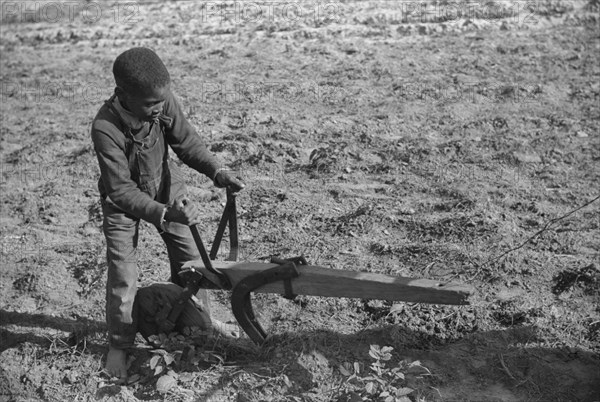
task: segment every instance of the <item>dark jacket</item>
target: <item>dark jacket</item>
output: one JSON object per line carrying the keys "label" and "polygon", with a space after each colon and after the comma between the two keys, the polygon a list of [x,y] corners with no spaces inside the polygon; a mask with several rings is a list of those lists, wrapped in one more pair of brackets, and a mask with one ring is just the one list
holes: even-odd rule
{"label": "dark jacket", "polygon": [[170,91],[159,121],[151,122],[137,132],[131,130],[110,107],[108,103],[102,106],[93,121],[91,134],[101,173],[98,186],[102,199],[108,199],[124,212],[159,226],[165,204],[171,201],[177,189],[183,187],[183,180],[173,164],[169,164],[167,143],[175,153],[184,163],[213,180],[219,166],[193,127],[184,116],[181,108]]}

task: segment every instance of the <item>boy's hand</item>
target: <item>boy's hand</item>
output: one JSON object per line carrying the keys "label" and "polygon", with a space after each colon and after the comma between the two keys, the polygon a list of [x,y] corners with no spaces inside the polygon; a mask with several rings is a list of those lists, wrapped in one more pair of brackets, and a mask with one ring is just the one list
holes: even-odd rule
{"label": "boy's hand", "polygon": [[177,222],[189,226],[195,224],[200,223],[200,212],[196,204],[190,202],[183,196],[179,196],[181,197],[176,198],[172,205],[168,207],[164,217],[167,222]]}
{"label": "boy's hand", "polygon": [[220,170],[217,174],[215,178],[215,184],[219,187],[228,187],[235,193],[241,191],[246,185],[239,179],[230,174],[230,172],[225,170]]}

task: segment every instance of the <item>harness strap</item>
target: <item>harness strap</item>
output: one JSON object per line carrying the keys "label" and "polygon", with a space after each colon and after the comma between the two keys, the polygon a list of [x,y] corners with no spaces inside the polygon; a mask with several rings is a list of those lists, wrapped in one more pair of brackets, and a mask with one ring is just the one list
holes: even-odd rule
{"label": "harness strap", "polygon": [[210,255],[210,259],[214,260],[216,258],[221,242],[226,226],[229,225],[230,251],[228,261],[237,261],[239,245],[238,237],[237,216],[235,197],[235,195],[228,187],[226,191],[227,197],[227,201],[211,248]]}

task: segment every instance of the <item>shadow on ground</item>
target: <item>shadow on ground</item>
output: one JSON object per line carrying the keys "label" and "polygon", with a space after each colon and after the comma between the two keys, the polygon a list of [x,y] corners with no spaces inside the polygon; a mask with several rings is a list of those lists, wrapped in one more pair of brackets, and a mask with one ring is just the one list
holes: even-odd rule
{"label": "shadow on ground", "polygon": [[[512,401],[533,400],[556,401],[600,401],[600,359],[598,355],[576,348],[528,348],[527,344],[537,338],[537,328],[533,326],[522,326],[503,330],[474,333],[459,340],[421,349],[403,347],[403,338],[413,336],[412,331],[398,326],[386,326],[349,335],[344,335],[328,330],[323,330],[273,336],[263,348],[265,360],[258,364],[254,361],[236,362],[247,372],[253,372],[259,376],[276,376],[285,374],[292,384],[287,391],[288,395],[302,398],[306,393],[324,387],[320,381],[326,378],[344,362],[360,362],[367,371],[371,361],[368,354],[370,345],[390,346],[394,348],[391,364],[398,364],[399,360],[420,361],[432,374],[407,376],[407,385],[429,401],[446,401],[450,400],[471,401]],[[220,389],[213,389],[212,394],[219,395]],[[331,400],[344,400],[333,394]]]}
{"label": "shadow on ground", "polygon": [[[253,374],[260,378],[275,379],[285,373],[290,384],[285,391],[287,395],[302,398],[310,393],[328,390],[332,400],[342,400],[331,384],[323,384],[324,379],[331,378],[332,372],[338,372],[341,364],[359,362],[367,372],[370,363],[369,352],[370,345],[393,346],[393,359],[387,364],[396,366],[401,360],[418,361],[430,371],[407,376],[406,384],[427,401],[450,400],[473,401],[479,400],[502,401],[539,400],[550,401],[589,401],[600,400],[600,359],[598,355],[578,348],[558,348],[526,347],[538,340],[536,326],[520,326],[503,330],[472,333],[458,340],[448,342],[434,337],[426,348],[405,347],[419,335],[416,331],[397,325],[388,325],[351,334],[342,334],[329,330],[319,330],[275,335],[261,348],[251,346],[249,340],[245,338],[220,345],[227,356],[226,364],[232,364],[239,368],[238,372]],[[79,341],[107,330],[104,323],[84,318],[78,320],[39,314],[19,313],[0,310],[0,353],[29,342],[47,348],[53,342],[42,329],[55,329],[71,335],[63,341],[77,347]],[[206,400],[216,400],[235,379],[229,373],[218,380],[213,388],[203,395]],[[11,396],[12,383],[4,363],[0,369],[0,395]],[[101,361],[105,351],[105,345],[87,341],[86,348],[90,358]],[[239,395],[252,395],[256,390],[238,388]],[[146,396],[138,392],[138,399],[155,399],[156,394]]]}
{"label": "shadow on ground", "polygon": [[[0,401],[27,400],[56,400],[53,387],[60,390],[78,383],[87,384],[86,371],[97,372],[103,360],[106,350],[105,340],[100,340],[106,330],[105,323],[82,317],[75,319],[38,314],[13,312],[0,309]],[[48,355],[53,357],[47,361]]]}
{"label": "shadow on ground", "polygon": [[[93,320],[83,317],[76,319],[72,319],[60,317],[55,317],[42,314],[37,314],[13,312],[0,309],[0,353],[21,343],[29,342],[45,346],[51,342],[49,338],[45,336],[43,329],[53,329],[70,333],[69,342],[76,342],[81,338],[97,332],[107,331],[105,323]],[[6,328],[11,327],[31,328],[31,332],[25,331],[17,331]]]}

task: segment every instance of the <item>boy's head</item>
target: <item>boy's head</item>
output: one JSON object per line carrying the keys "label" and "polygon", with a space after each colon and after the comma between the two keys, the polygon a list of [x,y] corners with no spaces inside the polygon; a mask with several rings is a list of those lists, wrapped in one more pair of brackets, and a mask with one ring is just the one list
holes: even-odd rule
{"label": "boy's head", "polygon": [[137,47],[128,50],[118,56],[113,64],[113,73],[117,87],[116,92],[122,104],[141,120],[152,120],[162,110],[162,106],[169,89],[170,76],[164,64],[155,52],[147,48]]}

